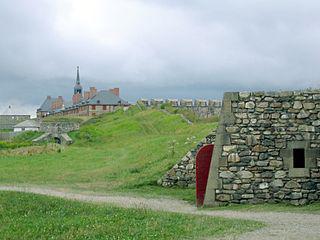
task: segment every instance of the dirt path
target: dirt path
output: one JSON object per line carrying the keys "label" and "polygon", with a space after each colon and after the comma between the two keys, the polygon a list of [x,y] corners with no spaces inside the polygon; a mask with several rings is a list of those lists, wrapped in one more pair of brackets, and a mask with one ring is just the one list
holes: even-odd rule
{"label": "dirt path", "polygon": [[312,214],[285,213],[273,212],[258,212],[222,211],[198,210],[193,206],[184,201],[165,199],[151,199],[139,197],[116,196],[100,195],[91,195],[74,193],[47,188],[34,187],[0,186],[0,190],[15,191],[33,193],[51,196],[60,197],[66,199],[76,200],[89,202],[110,203],[123,207],[130,208],[145,208],[160,211],[183,213],[190,214],[214,216],[219,216],[231,218],[257,220],[267,223],[267,227],[261,229],[253,232],[247,233],[237,237],[231,236],[222,239],[226,240],[231,239],[262,240],[299,240],[320,240],[320,215]]}

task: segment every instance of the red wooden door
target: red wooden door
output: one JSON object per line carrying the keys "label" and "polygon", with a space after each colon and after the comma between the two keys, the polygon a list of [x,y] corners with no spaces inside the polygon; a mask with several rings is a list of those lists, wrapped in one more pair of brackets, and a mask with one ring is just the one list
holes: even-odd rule
{"label": "red wooden door", "polygon": [[213,143],[202,147],[198,152],[196,156],[196,202],[197,206],[202,206],[204,201],[205,194],[207,183],[212,155],[214,147]]}

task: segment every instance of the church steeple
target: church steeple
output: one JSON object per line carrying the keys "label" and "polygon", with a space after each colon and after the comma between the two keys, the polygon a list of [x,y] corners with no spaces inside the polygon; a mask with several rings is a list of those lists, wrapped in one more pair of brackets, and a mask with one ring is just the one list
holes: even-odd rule
{"label": "church steeple", "polygon": [[77,94],[78,93],[82,95],[82,87],[80,83],[80,77],[79,70],[79,66],[77,66],[77,72],[76,83],[74,89],[74,94]]}
{"label": "church steeple", "polygon": [[76,84],[79,84],[80,86],[80,81],[79,70],[79,66],[77,66],[77,75]]}

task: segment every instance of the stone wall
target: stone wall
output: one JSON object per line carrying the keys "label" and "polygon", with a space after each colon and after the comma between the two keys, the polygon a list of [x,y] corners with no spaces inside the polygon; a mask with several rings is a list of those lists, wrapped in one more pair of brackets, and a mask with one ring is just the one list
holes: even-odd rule
{"label": "stone wall", "polygon": [[[320,196],[320,90],[303,91],[236,93],[226,93],[224,97],[222,111],[217,132],[215,147],[211,164],[205,199],[205,205],[211,205],[230,202],[237,203],[284,202],[289,202],[296,205],[317,201]],[[304,162],[303,155],[297,155],[297,149],[304,152]]]}
{"label": "stone wall", "polygon": [[77,130],[79,130],[80,126],[80,124],[79,123],[71,122],[41,122],[40,127],[40,131],[48,133],[65,133]]}
{"label": "stone wall", "polygon": [[201,118],[208,118],[220,114],[222,103],[221,105],[221,100],[210,100],[194,99],[196,100],[190,99],[164,99],[161,98],[157,99],[141,99],[137,102],[144,105],[147,107],[159,107],[163,104],[169,104],[173,107],[179,109],[186,109],[193,112],[198,116]]}
{"label": "stone wall", "polygon": [[15,137],[16,136],[17,136],[23,132],[0,132],[0,141],[9,141]]}
{"label": "stone wall", "polygon": [[191,188],[195,187],[195,158],[198,151],[202,146],[209,144],[214,143],[215,137],[215,132],[212,132],[212,133],[208,135],[199,143],[197,145],[195,148],[187,152],[187,154],[178,162],[180,163],[175,164],[172,169],[167,172],[162,178],[158,180],[158,184],[164,187],[180,186],[181,187],[189,187]]}

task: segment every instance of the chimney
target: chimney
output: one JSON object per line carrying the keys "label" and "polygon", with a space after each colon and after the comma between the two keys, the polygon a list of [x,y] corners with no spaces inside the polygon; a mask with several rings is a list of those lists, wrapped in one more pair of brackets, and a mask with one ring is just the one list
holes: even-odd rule
{"label": "chimney", "polygon": [[114,94],[119,97],[120,95],[120,89],[118,88],[114,88],[109,90],[110,91]]}
{"label": "chimney", "polygon": [[96,96],[97,90],[95,87],[90,87],[90,98],[92,98],[95,94]]}
{"label": "chimney", "polygon": [[87,100],[91,98],[90,96],[90,92],[89,91],[85,91],[84,94],[84,99]]}

